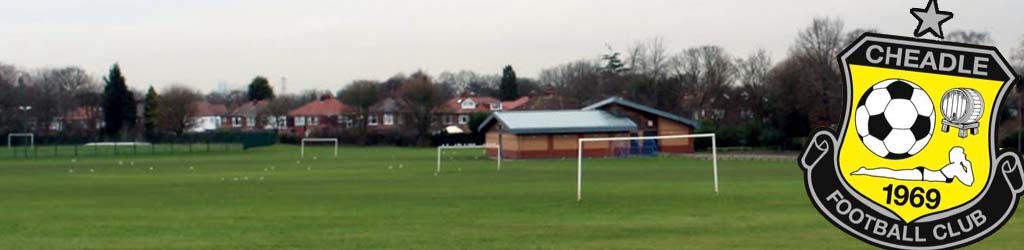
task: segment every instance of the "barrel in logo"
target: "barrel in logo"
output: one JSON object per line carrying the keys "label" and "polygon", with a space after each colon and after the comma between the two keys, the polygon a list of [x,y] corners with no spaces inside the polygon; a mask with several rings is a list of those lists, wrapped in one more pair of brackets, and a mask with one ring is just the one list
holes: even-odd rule
{"label": "barrel in logo", "polygon": [[984,111],[984,103],[979,92],[973,89],[965,88],[955,88],[946,92],[942,97],[940,108],[943,115],[943,123],[942,132],[948,132],[950,126],[960,129],[960,137],[966,137],[967,134],[965,130],[969,130],[972,134],[977,134],[978,123]]}

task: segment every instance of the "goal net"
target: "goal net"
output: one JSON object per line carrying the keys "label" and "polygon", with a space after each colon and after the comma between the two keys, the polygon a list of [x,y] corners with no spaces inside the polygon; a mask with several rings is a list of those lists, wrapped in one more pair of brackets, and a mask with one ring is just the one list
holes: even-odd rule
{"label": "goal net", "polygon": [[300,159],[304,159],[306,154],[307,148],[307,144],[317,143],[322,144],[326,144],[333,143],[333,155],[335,158],[338,157],[338,145],[339,147],[338,139],[334,138],[303,138],[301,141],[300,155]]}
{"label": "goal net", "polygon": [[7,148],[11,151],[14,156],[18,155],[19,151],[17,147],[19,147],[19,141],[21,141],[20,145],[26,146],[22,152],[26,158],[29,154],[29,150],[30,151],[35,148],[34,139],[34,134],[30,133],[10,133],[7,137]]}
{"label": "goal net", "polygon": [[[693,148],[693,139],[709,138],[711,143],[711,168],[713,175],[714,192],[717,195],[719,191],[718,176],[717,153],[716,136],[712,133],[708,134],[697,134],[653,136],[619,137],[591,138],[582,138],[578,139],[577,158],[577,202],[582,200],[584,160],[586,157],[601,156],[613,156],[658,155],[666,153],[675,153],[672,146],[684,143]],[[593,149],[586,148],[589,144]]]}
{"label": "goal net", "polygon": [[456,161],[462,163],[477,161],[481,160],[488,161],[489,157],[486,152],[489,150],[495,150],[497,169],[499,171],[501,170],[502,152],[500,145],[496,144],[485,144],[483,145],[442,145],[437,147],[437,168],[435,174],[438,174],[442,172],[442,164],[445,163],[450,164]]}

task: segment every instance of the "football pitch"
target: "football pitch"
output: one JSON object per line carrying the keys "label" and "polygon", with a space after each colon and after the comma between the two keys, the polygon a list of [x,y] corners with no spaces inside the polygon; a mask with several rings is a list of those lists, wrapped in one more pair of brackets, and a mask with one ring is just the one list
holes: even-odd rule
{"label": "football pitch", "polygon": [[[446,152],[443,172],[435,176],[436,150],[382,147],[342,148],[337,159],[329,147],[308,148],[306,159],[299,161],[299,147],[282,145],[245,151],[166,155],[81,157],[42,157],[35,160],[0,158],[0,249],[872,249],[830,225],[811,206],[803,188],[802,174],[792,160],[719,160],[721,193],[714,195],[710,161],[670,157],[620,159],[589,159],[585,161],[583,202],[576,203],[576,159],[505,161],[499,173],[493,160],[481,157],[479,149]],[[1000,231],[970,249],[1015,249],[1023,244],[1024,223],[1015,217]]]}

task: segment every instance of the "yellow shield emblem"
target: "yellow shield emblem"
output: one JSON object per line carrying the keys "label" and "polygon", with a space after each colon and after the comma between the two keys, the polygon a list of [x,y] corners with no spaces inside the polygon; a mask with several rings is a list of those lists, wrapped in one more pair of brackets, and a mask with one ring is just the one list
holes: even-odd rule
{"label": "yellow shield emblem", "polygon": [[[869,65],[847,64],[849,89],[853,100],[848,111],[839,152],[839,167],[845,181],[855,190],[868,199],[889,210],[906,222],[963,205],[978,196],[987,184],[989,174],[994,142],[996,101],[1010,85],[1004,80],[995,80],[968,76],[890,68],[885,65]],[[914,50],[875,45],[865,59],[875,61]],[[949,60],[943,62],[941,54],[917,55],[921,58],[933,58],[935,64],[945,63],[950,67],[964,67]]]}
{"label": "yellow shield emblem", "polygon": [[1024,189],[1024,173],[1017,153],[998,150],[995,143],[997,112],[1015,77],[1002,55],[993,47],[971,45],[869,33],[864,35],[844,50],[839,59],[845,76],[847,105],[844,118],[837,131],[825,129],[815,133],[798,161],[805,173],[807,191],[817,209],[834,224],[851,235],[882,248],[919,249],[944,249],[967,245],[988,236],[1003,225],[1012,214]]}

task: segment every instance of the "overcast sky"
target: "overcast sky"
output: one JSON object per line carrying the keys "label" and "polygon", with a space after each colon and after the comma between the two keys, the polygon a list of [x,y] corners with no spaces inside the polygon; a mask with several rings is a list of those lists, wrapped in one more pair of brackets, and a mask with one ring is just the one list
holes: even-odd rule
{"label": "overcast sky", "polygon": [[[336,90],[355,79],[384,79],[396,73],[422,69],[435,75],[443,71],[471,70],[483,73],[499,73],[504,64],[512,64],[520,76],[533,77],[543,68],[583,58],[594,58],[606,51],[605,44],[622,51],[638,40],[661,36],[672,51],[705,44],[720,45],[738,57],[759,48],[767,49],[777,61],[785,56],[798,31],[817,16],[841,17],[848,28],[875,28],[895,35],[911,35],[916,23],[908,9],[925,6],[928,1],[820,0],[743,1],[717,0],[687,1],[619,1],[585,0],[502,1],[476,0],[401,1],[325,0],[311,1],[117,0],[0,0],[0,61],[29,69],[73,65],[81,66],[99,79],[113,62],[120,62],[132,88],[144,89],[150,85],[161,87],[173,83],[187,84],[207,91],[216,89],[218,82],[227,82],[230,87],[241,87],[258,74],[269,77],[276,89],[282,75],[287,77],[289,93],[311,88]],[[978,1],[941,1],[939,9],[955,12],[955,17],[944,25],[946,32],[959,29],[977,29],[991,32],[997,44],[1004,52],[1015,46],[1024,33],[1024,0]]]}

